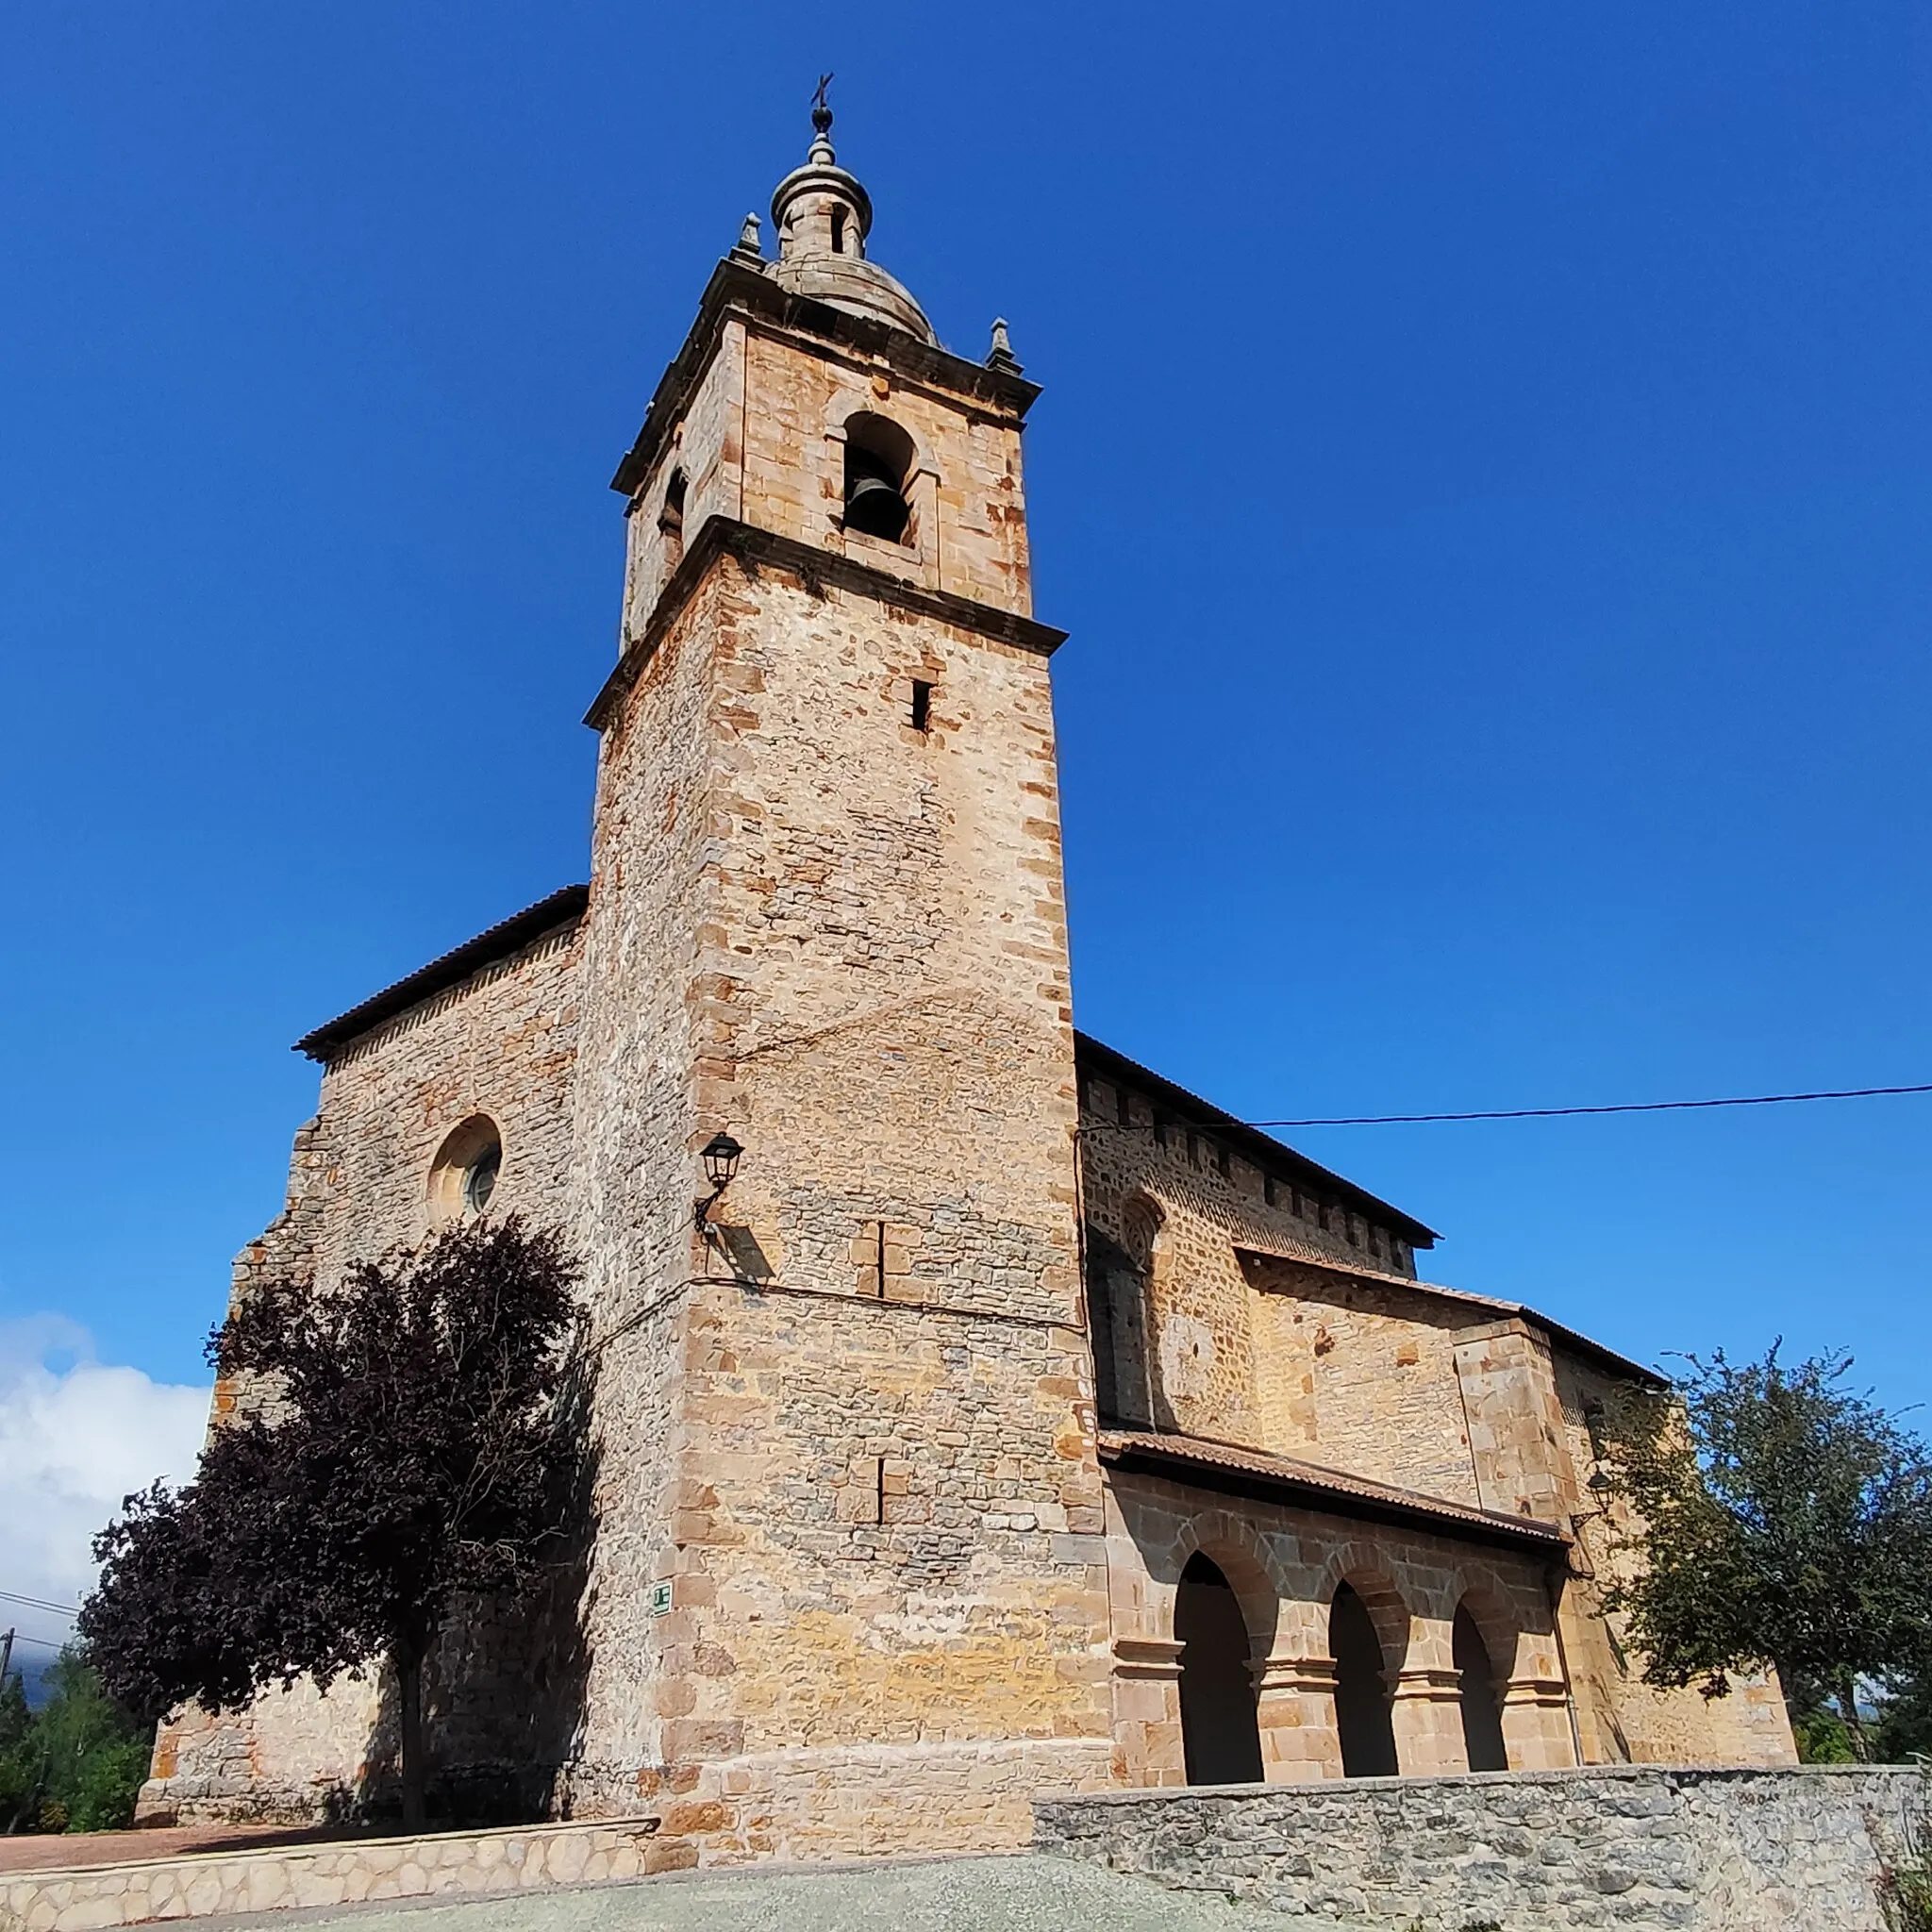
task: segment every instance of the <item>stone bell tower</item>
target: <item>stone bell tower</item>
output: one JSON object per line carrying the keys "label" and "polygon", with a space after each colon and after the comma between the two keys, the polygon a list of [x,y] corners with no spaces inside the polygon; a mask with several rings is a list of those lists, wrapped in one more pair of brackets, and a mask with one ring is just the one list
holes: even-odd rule
{"label": "stone bell tower", "polygon": [[[589,1687],[568,1801],[578,1813],[662,1807],[660,1860],[1017,1842],[1030,1790],[1106,1782],[1111,1733],[1101,1491],[1076,1271],[1075,1085],[1049,660],[1062,636],[1031,618],[1020,436],[1034,397],[998,326],[986,362],[948,353],[908,291],[870,258],[871,199],[836,159],[822,105],[808,158],[774,194],[778,259],[762,258],[756,219],[715,274],[614,482],[628,503],[621,659],[589,715],[602,736],[575,1116],[577,1179],[598,1352],[596,1540],[588,1600]],[[701,1223],[699,1149],[721,1128],[743,1144],[738,1174]]]}

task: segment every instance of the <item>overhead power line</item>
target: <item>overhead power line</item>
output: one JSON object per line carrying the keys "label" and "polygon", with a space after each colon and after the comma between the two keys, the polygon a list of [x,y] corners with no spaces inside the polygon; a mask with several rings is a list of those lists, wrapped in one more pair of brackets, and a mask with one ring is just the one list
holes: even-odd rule
{"label": "overhead power line", "polygon": [[57,1613],[71,1619],[76,1614],[76,1607],[71,1604],[63,1604],[7,1591],[0,1590],[0,1601]]}
{"label": "overhead power line", "polygon": [[[1745,1096],[1545,1108],[1393,1114],[1375,1116],[1311,1117],[1237,1121],[1226,1124],[1260,1129],[1496,1121],[1660,1112],[1932,1093],[1932,1083]],[[1143,1131],[1168,1123],[1162,1120],[1154,1122],[1115,1123],[1098,1122],[1087,1124],[1082,1131]]]}

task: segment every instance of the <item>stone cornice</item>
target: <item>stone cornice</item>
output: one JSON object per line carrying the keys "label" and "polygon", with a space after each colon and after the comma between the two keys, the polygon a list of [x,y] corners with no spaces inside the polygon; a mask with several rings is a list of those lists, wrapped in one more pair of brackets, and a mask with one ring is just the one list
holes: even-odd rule
{"label": "stone cornice", "polygon": [[601,731],[719,557],[729,554],[750,570],[771,569],[789,574],[814,591],[830,585],[964,630],[996,642],[1049,658],[1068,634],[1024,616],[944,591],[932,590],[839,553],[816,549],[794,539],[721,515],[709,516],[666,584],[643,630],[634,638],[586,713],[584,723]]}
{"label": "stone cornice", "polygon": [[697,315],[684,343],[658,385],[638,437],[613,474],[611,488],[629,496],[648,475],[665,440],[683,414],[689,395],[711,359],[727,318],[734,313],[876,358],[910,377],[1019,421],[1041,392],[1040,387],[1010,372],[968,360],[879,320],[849,312],[782,288],[769,274],[728,258],[719,262],[701,298]]}

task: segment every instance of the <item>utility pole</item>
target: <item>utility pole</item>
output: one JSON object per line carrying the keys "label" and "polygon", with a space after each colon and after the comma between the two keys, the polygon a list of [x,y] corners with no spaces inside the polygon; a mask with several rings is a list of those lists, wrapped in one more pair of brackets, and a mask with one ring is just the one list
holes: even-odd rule
{"label": "utility pole", "polygon": [[16,1633],[15,1628],[9,1626],[4,1633],[0,1633],[0,1690],[4,1690],[5,1684],[10,1666],[10,1659]]}

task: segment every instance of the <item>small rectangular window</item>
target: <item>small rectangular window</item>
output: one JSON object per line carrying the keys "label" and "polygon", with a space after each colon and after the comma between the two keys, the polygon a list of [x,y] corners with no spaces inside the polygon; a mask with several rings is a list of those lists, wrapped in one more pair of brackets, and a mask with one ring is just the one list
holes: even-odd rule
{"label": "small rectangular window", "polygon": [[1275,1178],[1271,1174],[1266,1174],[1264,1178],[1264,1199],[1267,1206],[1274,1207],[1277,1205]]}
{"label": "small rectangular window", "polygon": [[1124,1126],[1132,1124],[1132,1109],[1130,1096],[1125,1089],[1116,1089],[1116,1095],[1118,1123]]}
{"label": "small rectangular window", "polygon": [[915,679],[911,684],[910,720],[912,728],[923,733],[930,729],[930,699],[934,688],[931,682]]}

